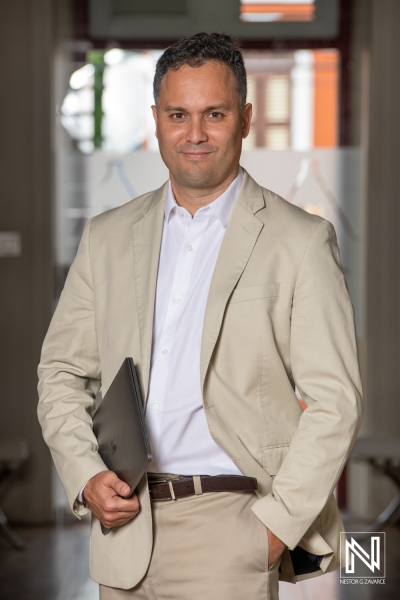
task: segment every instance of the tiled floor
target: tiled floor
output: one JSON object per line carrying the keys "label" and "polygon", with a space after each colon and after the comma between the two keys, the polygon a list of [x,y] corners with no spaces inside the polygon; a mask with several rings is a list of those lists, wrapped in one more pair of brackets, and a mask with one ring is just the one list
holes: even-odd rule
{"label": "tiled floor", "polygon": [[0,600],[98,600],[98,586],[88,578],[88,558],[89,524],[76,521],[76,523],[57,527],[43,527],[17,528],[16,530],[26,543],[26,548],[23,552],[11,549],[0,536]]}
{"label": "tiled floor", "polygon": [[[77,522],[66,526],[17,529],[19,533],[26,543],[26,550],[22,552],[12,550],[0,536],[0,600],[98,600],[98,586],[88,578],[88,523]],[[385,585],[356,585],[348,586],[340,585],[337,572],[294,585],[283,583],[280,587],[280,600],[400,600],[400,528],[389,528],[387,532],[387,577]]]}

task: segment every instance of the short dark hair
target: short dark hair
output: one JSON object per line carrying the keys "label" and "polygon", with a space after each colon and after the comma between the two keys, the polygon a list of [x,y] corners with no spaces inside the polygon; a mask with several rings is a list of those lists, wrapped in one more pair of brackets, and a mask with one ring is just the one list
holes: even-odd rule
{"label": "short dark hair", "polygon": [[231,70],[234,75],[239,96],[241,109],[246,104],[247,88],[247,80],[243,57],[238,43],[229,36],[225,34],[213,33],[210,34],[202,32],[183,39],[172,45],[166,49],[157,62],[153,85],[153,90],[155,103],[157,106],[159,98],[162,80],[166,73],[170,70],[178,70],[181,66],[186,65],[193,67],[201,67],[205,62],[212,61],[218,61],[227,65]]}

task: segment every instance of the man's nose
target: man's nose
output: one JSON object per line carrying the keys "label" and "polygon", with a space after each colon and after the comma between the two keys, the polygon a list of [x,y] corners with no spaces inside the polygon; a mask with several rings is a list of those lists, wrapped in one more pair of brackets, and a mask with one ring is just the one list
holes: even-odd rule
{"label": "man's nose", "polygon": [[208,136],[206,132],[205,123],[201,117],[196,117],[190,119],[186,133],[186,141],[194,144],[198,144],[202,142],[206,142],[208,140]]}

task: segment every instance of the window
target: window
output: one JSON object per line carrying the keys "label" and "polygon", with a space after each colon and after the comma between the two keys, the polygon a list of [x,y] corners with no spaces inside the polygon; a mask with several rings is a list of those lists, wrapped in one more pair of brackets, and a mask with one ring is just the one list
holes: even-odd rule
{"label": "window", "polygon": [[306,22],[313,21],[315,16],[315,0],[241,0],[240,5],[240,20],[250,22],[277,22],[281,21],[302,22]]}
{"label": "window", "polygon": [[291,70],[294,63],[292,54],[276,56],[269,54],[258,53],[254,55],[248,52],[245,56],[246,67],[248,74],[248,96],[247,101],[253,104],[253,112],[252,123],[249,136],[245,141],[243,148],[248,149],[256,147],[265,147],[275,150],[282,150],[290,147],[291,143],[290,125],[291,115]]}
{"label": "window", "polygon": [[243,145],[244,151],[257,147],[265,147],[272,150],[292,149],[302,151],[315,147],[335,147],[337,143],[338,119],[339,55],[336,49],[322,49],[320,50],[301,50],[286,53],[254,52],[249,51],[245,53],[245,63],[248,76],[248,94],[247,101],[253,105],[253,114],[250,132]]}

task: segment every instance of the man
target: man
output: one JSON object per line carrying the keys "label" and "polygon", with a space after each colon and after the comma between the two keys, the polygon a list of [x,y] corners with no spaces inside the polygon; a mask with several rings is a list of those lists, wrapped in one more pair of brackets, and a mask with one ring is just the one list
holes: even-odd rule
{"label": "man", "polygon": [[[248,135],[252,108],[246,101],[246,75],[241,52],[227,35],[199,33],[168,48],[158,62],[154,82],[156,135],[171,179],[161,188],[93,219],[86,228],[44,344],[41,362],[39,418],[72,507],[78,516],[92,510],[90,571],[92,578],[100,583],[101,600],[134,599],[230,600],[278,598],[278,578],[292,582],[339,568],[339,539],[343,526],[332,494],[360,425],[362,403],[353,318],[332,225],[322,219],[305,213],[259,185],[239,166],[242,140]],[[137,367],[145,405],[154,458],[134,497],[127,499],[128,487],[106,468],[98,453],[90,416],[100,384],[105,393],[126,356],[132,356]],[[308,407],[303,412],[294,391],[296,385]],[[102,535],[99,522],[112,529],[109,535]]]}

